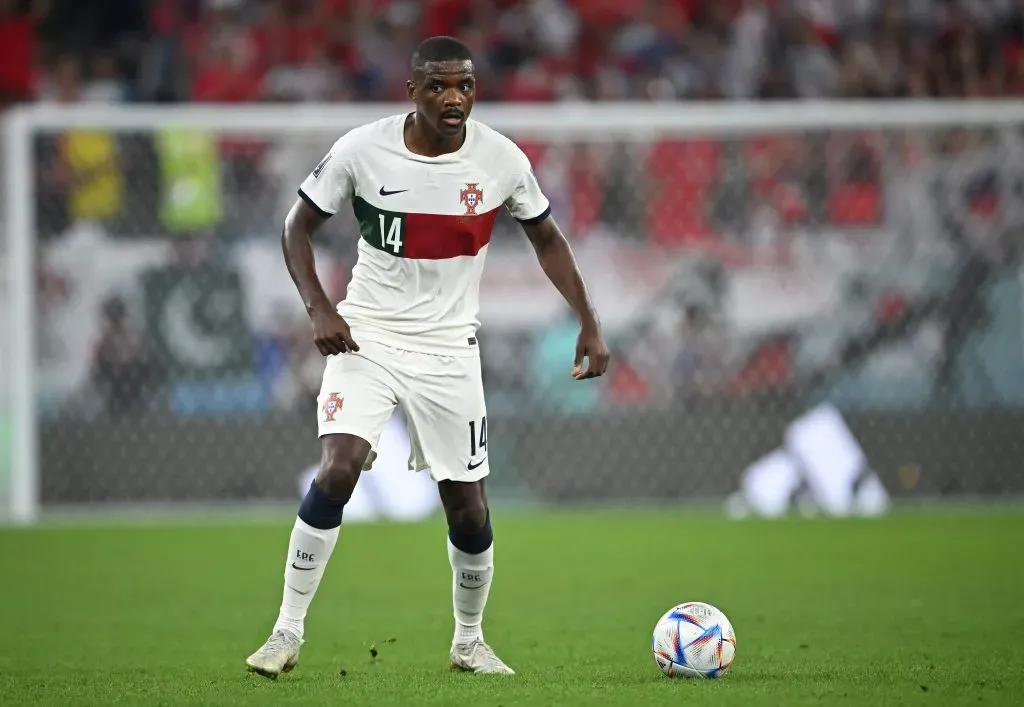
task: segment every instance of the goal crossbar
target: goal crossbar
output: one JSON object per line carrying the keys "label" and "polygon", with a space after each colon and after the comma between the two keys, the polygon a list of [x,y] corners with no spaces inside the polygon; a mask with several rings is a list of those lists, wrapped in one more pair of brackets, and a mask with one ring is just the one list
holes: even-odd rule
{"label": "goal crossbar", "polygon": [[[849,129],[890,129],[993,126],[1024,122],[1024,100],[987,100],[968,102],[936,101],[879,102],[808,102],[649,104],[602,104],[568,103],[528,105],[478,104],[473,116],[500,131],[530,137],[641,140],[664,134],[719,135]],[[410,109],[406,104],[304,104],[293,106],[190,105],[186,106],[74,106],[34,105],[13,110],[8,122],[38,130],[99,129],[122,132],[174,128],[212,129],[224,134],[249,134],[283,130],[296,134],[346,129]]]}

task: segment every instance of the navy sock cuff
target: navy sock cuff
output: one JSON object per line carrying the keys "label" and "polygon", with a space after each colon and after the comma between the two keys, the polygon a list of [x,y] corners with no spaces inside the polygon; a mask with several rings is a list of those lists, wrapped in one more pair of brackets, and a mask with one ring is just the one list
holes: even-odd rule
{"label": "navy sock cuff", "polygon": [[323,530],[333,529],[341,525],[344,507],[347,500],[334,499],[319,489],[314,481],[311,485],[298,510],[298,518],[312,527]]}
{"label": "navy sock cuff", "polygon": [[490,514],[488,509],[484,525],[479,529],[468,532],[449,527],[449,539],[454,547],[467,554],[480,554],[489,548],[493,543],[493,532],[490,520]]}

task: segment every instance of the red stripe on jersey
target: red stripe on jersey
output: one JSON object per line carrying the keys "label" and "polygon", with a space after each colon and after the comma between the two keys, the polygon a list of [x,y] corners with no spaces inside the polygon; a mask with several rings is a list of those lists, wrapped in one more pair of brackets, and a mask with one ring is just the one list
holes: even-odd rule
{"label": "red stripe on jersey", "polygon": [[475,256],[490,240],[499,209],[495,208],[489,212],[477,215],[448,215],[409,213],[405,215],[406,242],[403,254],[405,258],[435,260],[454,258],[458,256]]}

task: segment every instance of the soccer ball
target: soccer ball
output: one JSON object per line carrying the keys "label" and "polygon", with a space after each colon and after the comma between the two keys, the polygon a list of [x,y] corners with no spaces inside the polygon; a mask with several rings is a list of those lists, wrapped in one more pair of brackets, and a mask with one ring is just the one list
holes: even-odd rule
{"label": "soccer ball", "polygon": [[670,677],[699,677],[716,678],[721,677],[727,672],[735,657],[736,641],[734,629],[725,614],[710,604],[698,602],[688,602],[673,607],[658,620],[653,632],[652,649],[654,659],[663,673]]}

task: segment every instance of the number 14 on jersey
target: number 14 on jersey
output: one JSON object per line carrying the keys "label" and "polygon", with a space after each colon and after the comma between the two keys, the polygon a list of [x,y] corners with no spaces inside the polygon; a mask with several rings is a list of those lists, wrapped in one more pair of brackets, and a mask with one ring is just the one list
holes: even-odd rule
{"label": "number 14 on jersey", "polygon": [[396,255],[400,254],[403,242],[402,237],[402,218],[395,216],[391,217],[390,225],[386,224],[387,216],[381,213],[379,216],[381,243],[383,250],[390,250]]}

